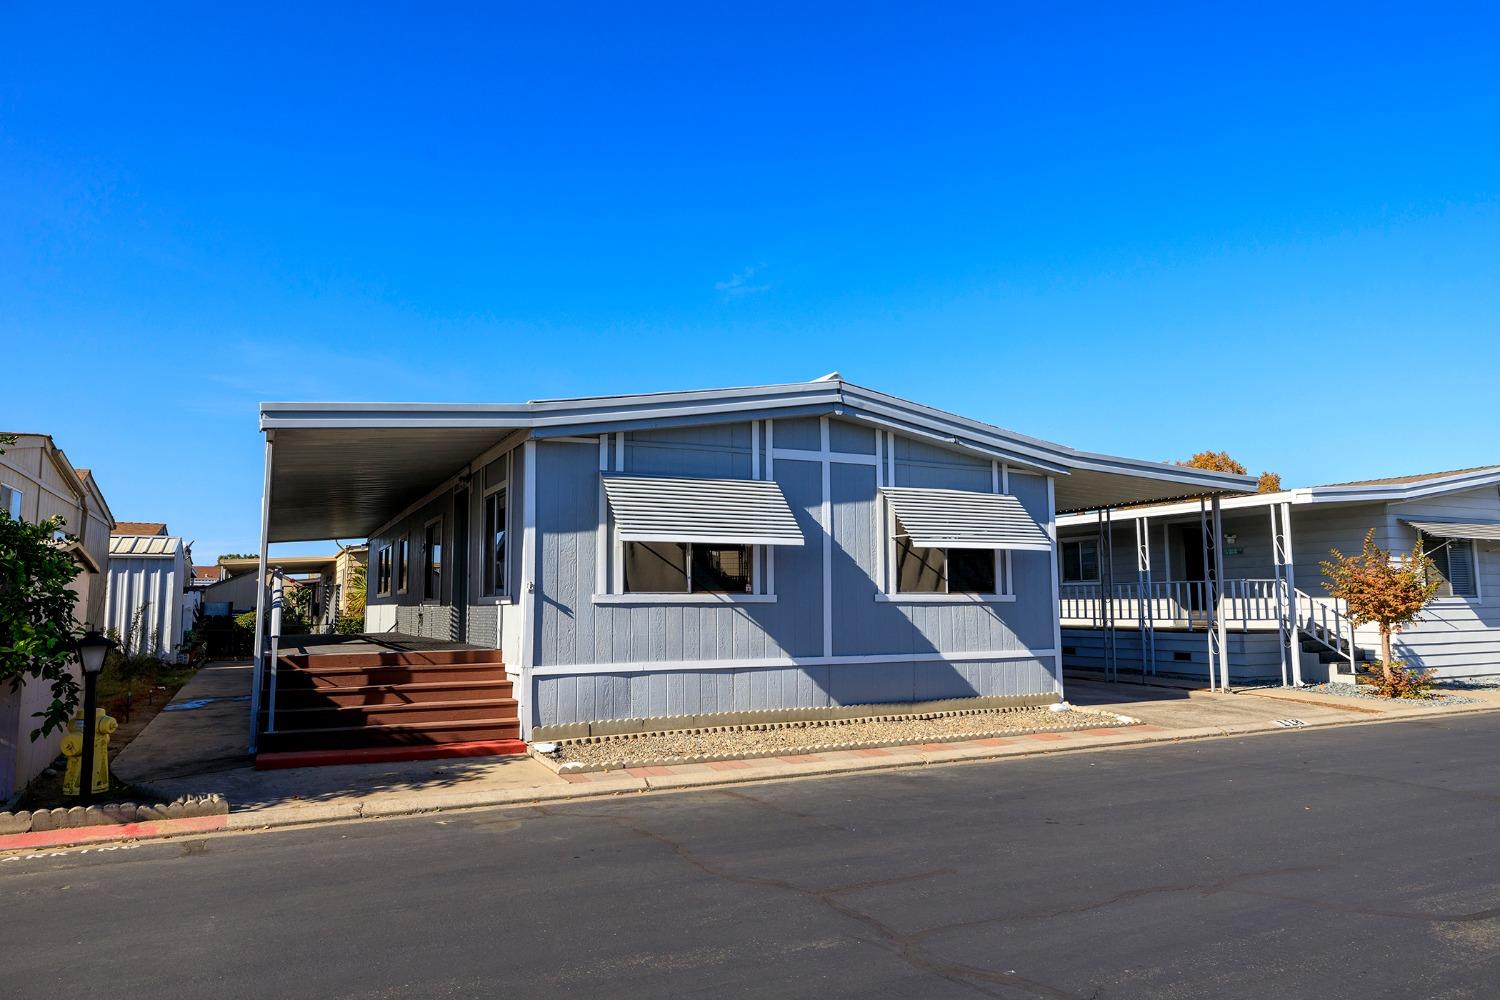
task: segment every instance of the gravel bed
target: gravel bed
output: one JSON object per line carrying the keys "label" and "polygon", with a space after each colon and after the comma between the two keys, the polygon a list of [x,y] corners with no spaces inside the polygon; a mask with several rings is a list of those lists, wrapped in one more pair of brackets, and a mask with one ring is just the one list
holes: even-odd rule
{"label": "gravel bed", "polygon": [[885,746],[1067,730],[1128,725],[1117,715],[1077,710],[1060,713],[1041,708],[1030,708],[920,716],[776,723],[716,729],[646,734],[561,742],[553,760],[562,764],[575,763],[595,768],[770,756],[859,747]]}
{"label": "gravel bed", "polygon": [[1481,700],[1458,694],[1440,691],[1434,692],[1430,697],[1418,699],[1388,699],[1368,691],[1359,686],[1342,683],[1332,684],[1325,683],[1311,686],[1303,689],[1310,692],[1388,703],[1435,708],[1464,704],[1478,704]]}

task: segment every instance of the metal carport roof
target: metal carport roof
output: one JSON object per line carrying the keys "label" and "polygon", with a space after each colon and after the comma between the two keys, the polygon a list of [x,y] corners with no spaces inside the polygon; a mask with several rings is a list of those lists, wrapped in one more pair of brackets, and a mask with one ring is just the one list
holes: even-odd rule
{"label": "metal carport roof", "polygon": [[1056,477],[1056,508],[1063,512],[1254,491],[1253,478],[1086,452],[918,404],[829,376],[815,381],[778,385],[499,404],[343,403],[262,403],[259,423],[273,445],[267,475],[270,492],[267,541],[280,542],[365,537],[514,432],[540,438],[695,424],[829,414]]}

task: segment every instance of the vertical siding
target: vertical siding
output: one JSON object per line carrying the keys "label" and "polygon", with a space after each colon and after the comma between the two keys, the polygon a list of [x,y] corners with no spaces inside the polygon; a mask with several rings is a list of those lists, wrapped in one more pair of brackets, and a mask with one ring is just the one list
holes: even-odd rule
{"label": "vertical siding", "polygon": [[[775,603],[701,604],[593,602],[600,507],[598,444],[543,441],[537,444],[539,559],[539,665],[550,666],[662,663],[660,672],[538,677],[536,723],[654,715],[1052,691],[1051,659],[1034,672],[1031,658],[963,663],[915,662],[704,669],[719,661],[820,657],[823,653],[823,472],[821,462],[777,457],[773,471],[804,534],[805,545],[776,547]],[[943,604],[875,601],[877,546],[885,545],[873,464],[834,462],[829,471],[834,655],[843,656],[1024,651],[1052,646],[1050,555],[1044,553],[1014,553],[1015,602]],[[749,477],[753,468],[749,424],[629,433],[625,439],[625,470],[640,474]],[[897,439],[897,484],[990,491],[991,462],[919,442]],[[774,442],[779,449],[819,450],[822,438],[816,419],[777,421]],[[829,443],[852,454],[873,455],[876,437],[871,429],[833,420]],[[1038,521],[1048,519],[1046,479],[1017,474],[1011,488]]]}

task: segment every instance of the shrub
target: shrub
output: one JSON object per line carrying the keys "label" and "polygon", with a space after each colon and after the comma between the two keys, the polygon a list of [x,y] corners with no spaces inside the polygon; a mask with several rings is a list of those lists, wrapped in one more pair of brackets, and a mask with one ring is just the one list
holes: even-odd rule
{"label": "shrub", "polygon": [[1373,685],[1377,693],[1387,698],[1414,699],[1422,699],[1434,697],[1431,691],[1434,684],[1435,674],[1433,670],[1408,667],[1404,662],[1398,660],[1389,664],[1386,670],[1371,675]]}
{"label": "shrub", "polygon": [[78,628],[74,615],[77,596],[68,586],[80,570],[73,558],[54,543],[54,534],[63,530],[63,520],[55,517],[32,523],[10,519],[8,512],[0,511],[0,684],[15,690],[30,679],[50,686],[51,703],[37,714],[41,725],[29,734],[33,740],[65,725],[78,706],[80,687],[69,667]]}
{"label": "shrub", "polygon": [[1422,611],[1436,593],[1440,580],[1433,562],[1422,550],[1420,540],[1409,556],[1396,559],[1374,542],[1375,530],[1371,528],[1365,537],[1362,552],[1347,556],[1337,549],[1331,550],[1332,560],[1321,562],[1320,569],[1329,580],[1324,586],[1331,596],[1346,601],[1350,620],[1357,626],[1373,623],[1379,628],[1384,687],[1394,684],[1393,671],[1397,664],[1392,655],[1392,636],[1408,624],[1419,620]]}

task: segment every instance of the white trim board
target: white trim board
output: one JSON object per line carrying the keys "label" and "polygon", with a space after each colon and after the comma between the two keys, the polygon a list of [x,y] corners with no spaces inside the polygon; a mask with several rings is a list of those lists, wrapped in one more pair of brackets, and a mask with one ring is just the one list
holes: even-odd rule
{"label": "white trim board", "polygon": [[786,668],[817,666],[853,666],[898,663],[958,663],[1056,659],[1056,649],[1027,650],[994,650],[959,653],[923,653],[760,658],[711,661],[639,661],[616,663],[571,664],[536,666],[529,671],[535,676],[556,676],[604,674],[650,673],[695,670],[732,670]]}

